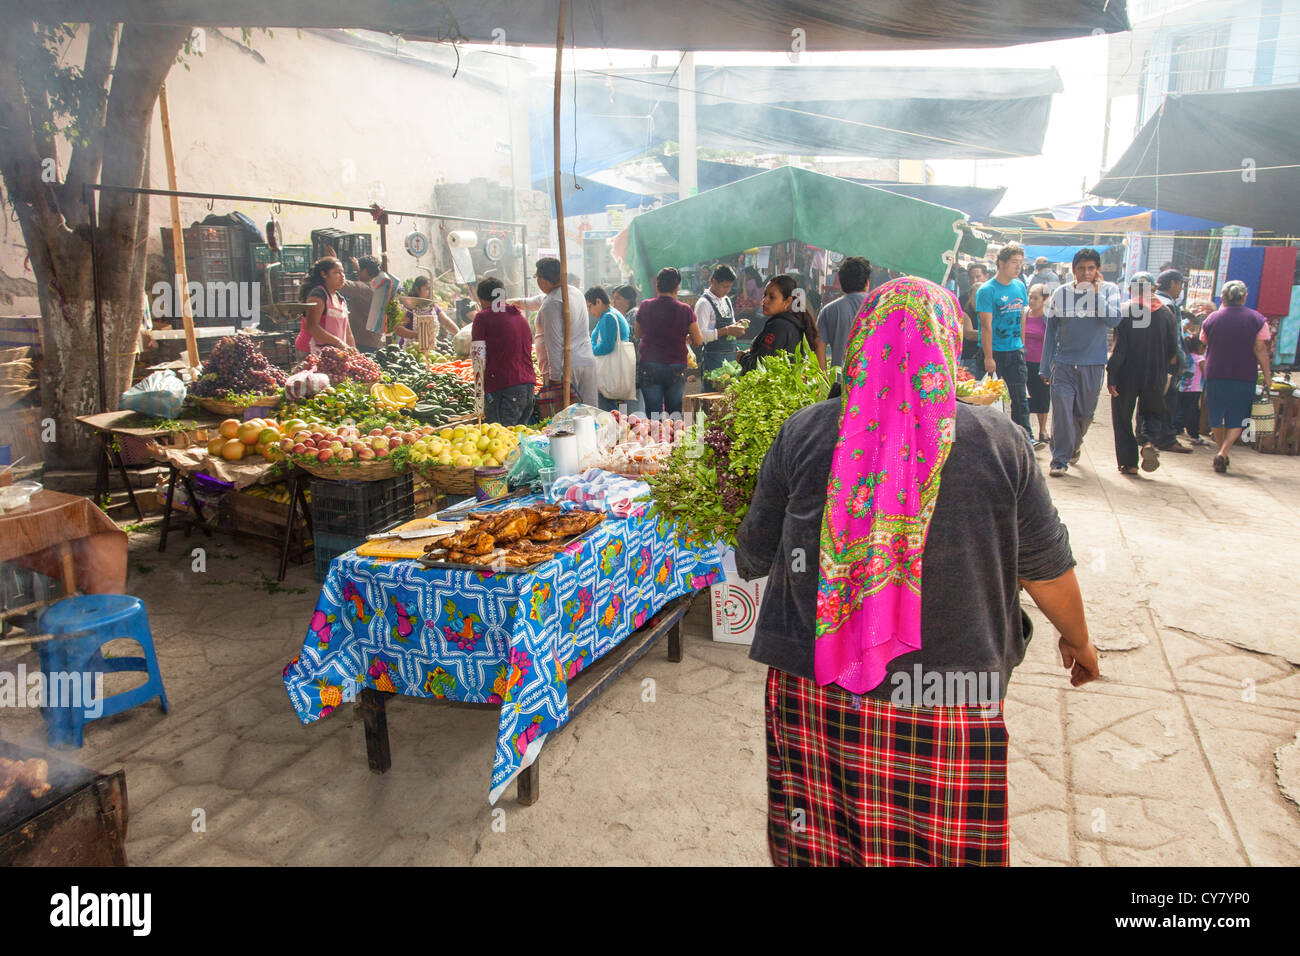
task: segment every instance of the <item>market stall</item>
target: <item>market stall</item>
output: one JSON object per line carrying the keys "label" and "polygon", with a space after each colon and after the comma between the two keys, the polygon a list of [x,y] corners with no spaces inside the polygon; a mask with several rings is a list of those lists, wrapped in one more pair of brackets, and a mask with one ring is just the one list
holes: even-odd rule
{"label": "market stall", "polygon": [[[333,560],[300,654],[284,670],[290,701],[304,724],[323,718],[367,688],[409,696],[501,706],[489,799],[495,803],[512,778],[536,759],[548,735],[570,718],[569,681],[613,650],[672,601],[713,584],[722,573],[720,558],[712,545],[677,534],[671,525],[639,515],[609,516],[548,560],[519,573],[487,568],[427,567],[412,559],[383,560],[350,553]],[[541,503],[538,497],[525,497],[504,503],[517,508]]]}
{"label": "market stall", "polygon": [[[127,568],[127,536],[109,517],[86,498],[40,489],[24,505],[6,508],[0,497],[0,562],[12,562],[61,581],[65,594],[84,593],[123,593]],[[17,608],[8,613],[24,613],[31,608]]]}

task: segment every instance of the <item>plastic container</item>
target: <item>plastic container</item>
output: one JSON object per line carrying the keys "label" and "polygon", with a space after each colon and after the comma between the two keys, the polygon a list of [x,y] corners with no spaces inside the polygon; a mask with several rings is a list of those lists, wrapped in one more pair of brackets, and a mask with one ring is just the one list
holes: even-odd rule
{"label": "plastic container", "polygon": [[508,493],[507,471],[506,467],[480,467],[475,469],[476,498],[481,501],[504,496]]}
{"label": "plastic container", "polygon": [[0,511],[13,510],[26,507],[29,503],[33,495],[42,490],[43,485],[34,481],[19,481],[0,490]]}
{"label": "plastic container", "polygon": [[311,482],[311,495],[313,527],[320,532],[360,539],[415,517],[415,497],[413,476],[408,473],[377,481],[363,482],[316,479]]}
{"label": "plastic container", "polygon": [[364,537],[331,534],[316,530],[313,534],[314,555],[316,580],[322,583],[325,579],[334,558],[353,550],[366,542]]}

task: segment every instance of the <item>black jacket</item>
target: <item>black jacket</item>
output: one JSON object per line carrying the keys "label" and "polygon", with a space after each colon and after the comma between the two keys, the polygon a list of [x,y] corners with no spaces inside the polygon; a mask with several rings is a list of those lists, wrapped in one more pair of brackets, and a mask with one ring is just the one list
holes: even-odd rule
{"label": "black jacket", "polygon": [[751,371],[760,359],[783,352],[793,353],[805,336],[802,322],[793,313],[786,312],[768,317],[762,328],[755,334],[749,351],[742,356],[740,363],[745,372]]}

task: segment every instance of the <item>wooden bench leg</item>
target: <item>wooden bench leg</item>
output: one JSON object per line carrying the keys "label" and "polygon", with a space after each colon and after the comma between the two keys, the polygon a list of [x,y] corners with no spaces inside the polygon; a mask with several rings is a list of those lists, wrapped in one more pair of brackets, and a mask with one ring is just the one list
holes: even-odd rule
{"label": "wooden bench leg", "polygon": [[539,770],[540,754],[530,765],[518,774],[518,800],[521,805],[530,806],[536,803],[539,798],[540,775]]}
{"label": "wooden bench leg", "polygon": [[376,689],[367,687],[359,693],[358,704],[363,718],[369,767],[372,772],[379,774],[387,772],[391,766],[391,757],[386,715],[386,695]]}
{"label": "wooden bench leg", "polygon": [[679,617],[668,633],[668,660],[671,662],[681,662],[683,658],[681,627],[681,617]]}

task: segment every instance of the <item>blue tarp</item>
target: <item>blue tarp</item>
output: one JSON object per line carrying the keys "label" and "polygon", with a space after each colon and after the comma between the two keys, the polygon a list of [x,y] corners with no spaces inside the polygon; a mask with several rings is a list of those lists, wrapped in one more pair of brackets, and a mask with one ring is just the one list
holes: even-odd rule
{"label": "blue tarp", "polygon": [[[575,176],[565,175],[562,179],[564,213],[566,217],[603,213],[608,205],[624,204],[628,209],[647,208],[654,204],[658,197],[628,191],[581,176],[576,177],[580,189],[574,189]],[[534,187],[553,197],[550,180],[546,179]]]}
{"label": "blue tarp", "polygon": [[1216,221],[1161,211],[1133,205],[1120,204],[1109,206],[1084,205],[1079,211],[1078,221],[1100,221],[1152,213],[1152,231],[1201,232],[1221,228],[1224,224]]}
{"label": "blue tarp", "polygon": [[[1086,245],[1059,246],[1039,245],[1024,245],[1026,262],[1030,264],[1039,257],[1045,257],[1051,262],[1056,263],[1063,262],[1067,263],[1072,261],[1074,255]],[[1104,253],[1113,247],[1111,245],[1090,246],[1100,253]]]}

